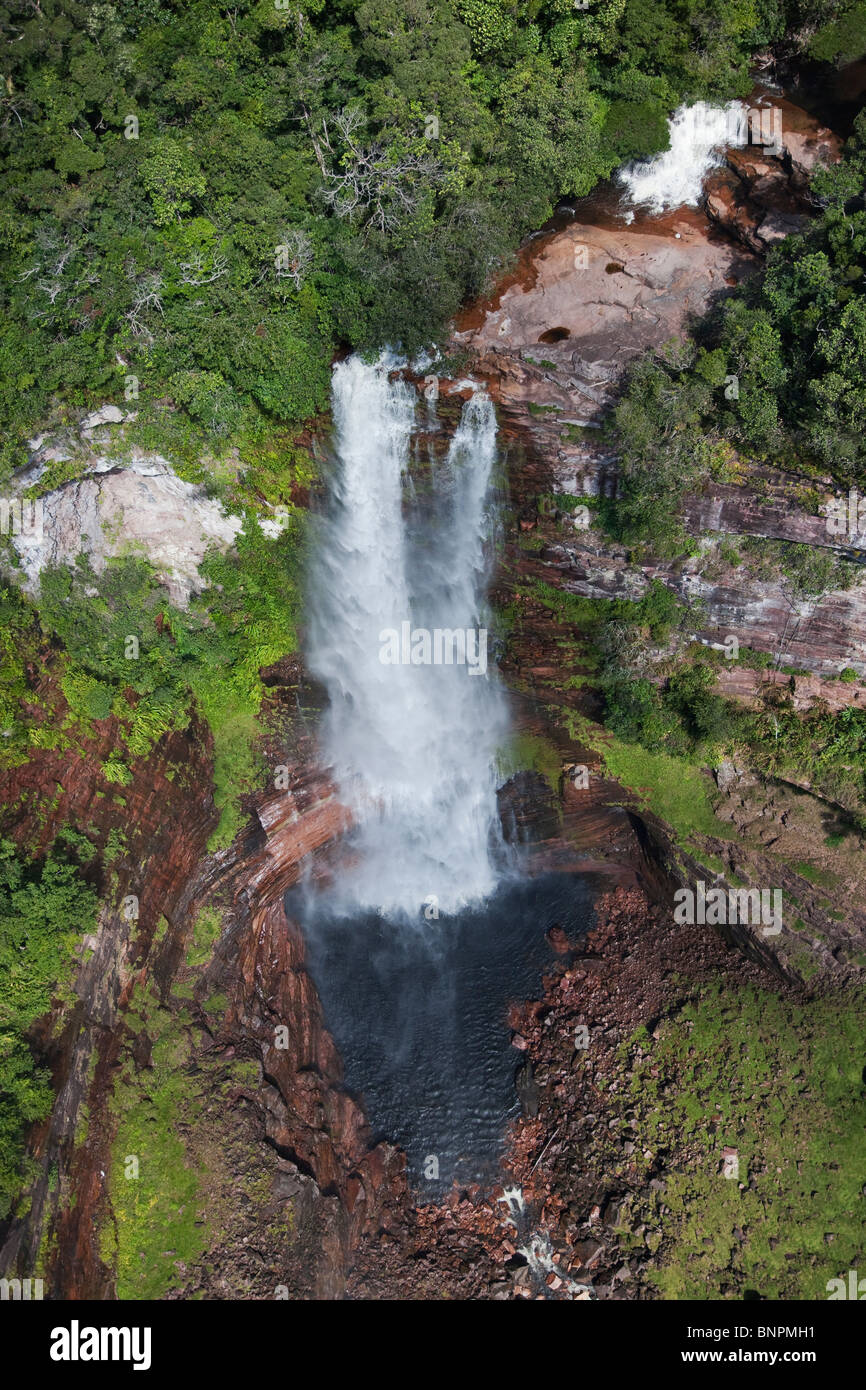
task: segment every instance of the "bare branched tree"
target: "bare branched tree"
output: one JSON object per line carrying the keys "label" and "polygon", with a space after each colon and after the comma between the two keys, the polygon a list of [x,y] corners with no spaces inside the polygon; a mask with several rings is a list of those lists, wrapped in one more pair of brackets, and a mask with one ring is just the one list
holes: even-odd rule
{"label": "bare branched tree", "polygon": [[60,281],[53,281],[43,278],[36,282],[39,290],[47,296],[49,303],[53,306],[60,294],[63,287]]}
{"label": "bare branched tree", "polygon": [[55,227],[38,227],[36,234],[36,241],[42,255],[42,268],[49,277],[62,276],[68,263],[78,248],[68,234],[61,234]]}
{"label": "bare branched tree", "polygon": [[164,311],[162,302],[163,280],[158,272],[139,274],[133,261],[127,266],[127,277],[133,285],[133,301],[124,316],[132,334],[149,342],[153,342],[153,334],[147,323],[147,314],[155,312],[162,316]]}
{"label": "bare branched tree", "polygon": [[365,124],[363,112],[357,107],[345,107],[332,121],[332,129],[322,120],[321,151],[331,157],[332,164],[326,173],[325,201],[341,219],[359,216],[366,224],[384,232],[392,231],[415,213],[425,193],[443,182],[445,174],[442,162],[433,149],[394,151],[378,140],[364,146],[359,136]]}
{"label": "bare branched tree", "polygon": [[201,252],[193,250],[188,261],[180,263],[181,283],[196,287],[211,283],[223,277],[228,271],[228,263],[226,257],[220,254],[214,257],[209,268],[205,267],[205,259]]}
{"label": "bare branched tree", "polygon": [[334,57],[328,50],[315,45],[299,45],[289,72],[290,90],[310,137],[314,152],[323,177],[327,177],[327,170],[318,129],[318,122],[314,115],[321,103],[322,97],[334,72]]}
{"label": "bare branched tree", "polygon": [[[12,125],[13,119],[17,121],[20,128],[24,128],[22,113],[27,116],[32,116],[36,111],[36,104],[23,92],[16,92],[11,74],[5,77],[5,90],[0,93],[0,129],[5,129]],[[12,29],[11,26],[3,26],[8,28],[8,33],[15,33],[15,40],[23,39],[23,33]]]}
{"label": "bare branched tree", "polygon": [[[66,297],[75,287],[75,281],[64,283],[64,274],[79,248],[69,235],[62,233],[55,227],[43,226],[37,229],[36,240],[39,256],[35,264],[19,276],[21,282],[37,274],[36,287],[48,298],[49,306],[53,306],[63,292]],[[44,317],[49,313],[47,309],[35,313],[36,318]]]}

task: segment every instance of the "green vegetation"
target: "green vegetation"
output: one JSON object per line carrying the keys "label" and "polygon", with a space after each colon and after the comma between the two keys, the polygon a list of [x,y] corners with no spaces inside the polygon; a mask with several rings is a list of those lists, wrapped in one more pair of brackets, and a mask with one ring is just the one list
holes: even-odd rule
{"label": "green vegetation", "polygon": [[682,624],[687,612],[668,587],[658,581],[651,581],[640,600],[613,600],[588,598],[563,591],[540,580],[534,580],[525,590],[536,600],[545,604],[561,622],[575,625],[595,638],[607,623],[617,621],[628,622],[637,627],[645,627],[650,637],[659,642],[667,641],[673,626]]}
{"label": "green vegetation", "polygon": [[[154,987],[136,996],[126,1018],[131,1034],[146,1034],[151,1044],[150,1065],[141,1071],[127,1052],[111,1104],[117,1125],[108,1175],[112,1214],[101,1231],[102,1256],[116,1270],[119,1299],[157,1299],[183,1281],[183,1268],[194,1264],[221,1235],[230,1207],[237,1209],[238,1185],[247,1198],[266,1201],[271,1188],[267,1176],[261,1193],[231,1171],[231,1157],[225,1150],[227,1129],[215,1126],[209,1116],[239,1086],[256,1086],[261,1075],[257,1062],[211,1058],[202,1052],[192,1013],[183,1000],[189,988],[182,984],[163,1005]],[[206,908],[198,918],[186,970],[203,963],[219,925],[218,913]]]}
{"label": "green vegetation", "polygon": [[836,887],[837,880],[835,875],[824,869],[807,861],[795,861],[792,866],[796,873],[807,879],[814,884],[820,885],[826,888]]}
{"label": "green vegetation", "polygon": [[38,661],[39,629],[32,606],[26,602],[17,586],[0,584],[0,765],[17,766],[26,763],[31,745],[32,716],[25,709],[23,701],[33,699],[28,678],[28,666],[36,666]]}
{"label": "green vegetation", "polygon": [[553,792],[557,793],[562,764],[562,759],[554,744],[544,736],[525,733],[515,733],[499,755],[497,767],[498,776],[503,782],[521,770],[531,770],[544,777]]}
{"label": "green vegetation", "polygon": [[[33,747],[61,748],[113,714],[120,721],[121,739],[102,765],[103,776],[121,788],[164,732],[185,728],[197,709],[215,737],[215,798],[222,817],[213,845],[224,844],[238,827],[237,798],[255,779],[261,668],[295,647],[300,528],[267,542],[250,516],[263,502],[291,504],[292,485],[306,469],[297,429],[325,407],[334,348],[400,342],[409,350],[438,339],[459,303],[478,292],[525,232],[541,225],[561,195],[586,193],[621,160],[663,146],[666,114],[684,96],[727,96],[747,91],[749,53],[784,30],[781,14],[757,18],[751,7],[702,0],[685,15],[675,1],[628,0],[576,11],[570,0],[416,0],[285,7],[249,2],[225,11],[206,0],[137,0],[129,5],[10,0],[0,5],[0,29],[8,39],[0,124],[3,208],[0,218],[0,481],[25,458],[25,439],[38,428],[73,423],[83,410],[112,399],[135,407],[122,444],[162,449],[189,479],[216,489],[248,518],[235,552],[202,566],[211,588],[186,616],[170,609],[146,563],[127,557],[96,578],[85,565],[44,575],[38,625],[16,594],[0,594],[7,664],[0,685],[4,759],[21,762]],[[43,639],[62,642],[63,724],[22,708]],[[80,459],[50,464],[38,487],[43,492],[76,475]]]}
{"label": "green vegetation", "polygon": [[602,749],[608,774],[624,785],[638,792],[646,804],[677,833],[681,841],[695,833],[720,838],[733,838],[736,832],[731,826],[715,817],[711,803],[712,785],[707,772],[681,758],[662,753],[650,752],[634,743],[627,743],[616,739]]}
{"label": "green vegetation", "polygon": [[53,1100],[49,1072],[40,1065],[27,1039],[35,1020],[47,1013],[57,992],[67,985],[74,958],[74,948],[84,934],[96,927],[96,893],[83,882],[78,866],[65,858],[50,856],[40,864],[26,864],[8,840],[0,840],[0,977],[4,982],[0,1001],[0,1220],[7,1214],[26,1177],[25,1144],[28,1127],[48,1114]]}
{"label": "green vegetation", "polygon": [[[524,233],[541,225],[561,195],[586,193],[624,159],[663,147],[668,111],[683,98],[744,95],[751,52],[793,28],[805,41],[842,51],[857,27],[851,6],[792,2],[760,8],[711,0],[620,0],[576,10],[570,0],[389,0],[282,7],[250,0],[227,11],[204,0],[139,0],[125,6],[69,0],[0,3],[0,28],[9,38],[0,137],[4,168],[0,244],[1,477],[25,458],[24,441],[40,425],[69,423],[94,403],[132,400],[137,414],[125,441],[163,449],[186,477],[208,484],[247,512],[245,531],[232,555],[211,557],[202,568],[212,587],[186,616],[170,610],[145,564],[127,558],[96,580],[86,566],[45,575],[39,614],[45,638],[64,643],[62,687],[69,711],[63,730],[20,709],[39,631],[17,596],[0,597],[9,665],[0,685],[5,760],[22,761],[33,746],[57,747],[111,714],[121,721],[121,741],[103,763],[104,777],[121,787],[160,736],[202,713],[213,731],[220,846],[237,830],[237,796],[255,781],[261,667],[294,649],[300,528],[267,542],[250,516],[264,500],[291,504],[291,480],[305,472],[298,428],[326,405],[330,361],[336,347],[400,342],[410,350],[440,339],[449,316],[484,285]],[[668,422],[662,478],[651,446],[643,451],[656,507],[667,523],[675,490],[725,465],[729,451],[694,429],[724,377],[723,350],[700,351],[693,373],[681,364],[642,364],[639,387]],[[859,222],[850,239],[844,195],[860,169],[857,145],[844,169],[815,187],[827,206],[821,230],[854,313]],[[768,278],[766,295],[780,315],[800,270]],[[732,307],[728,336],[764,343],[745,301],[739,319]],[[638,454],[648,427],[629,396],[621,408],[621,428],[631,419]],[[75,459],[50,465],[39,486],[44,491],[76,473]],[[637,719],[632,696],[610,690],[624,730]],[[763,383],[788,379],[754,347]],[[757,429],[748,391],[736,407],[751,429]],[[846,388],[833,397],[842,413],[859,407]],[[620,512],[627,532],[634,499],[626,496]],[[130,637],[141,643],[138,658],[126,655]]]}
{"label": "green vegetation", "polygon": [[[733,827],[713,814],[715,787],[708,771],[727,758],[744,761],[765,774],[807,784],[847,809],[853,832],[866,826],[866,712],[853,707],[834,714],[821,703],[804,712],[795,710],[790,689],[773,686],[756,709],[724,698],[715,689],[722,653],[688,642],[689,629],[698,616],[661,583],[653,582],[639,601],[591,599],[566,593],[536,579],[523,587],[527,596],[546,605],[561,624],[573,628],[575,636],[559,639],[565,671],[577,666],[584,674],[563,677],[562,690],[592,686],[604,700],[603,729],[567,706],[560,716],[569,738],[599,753],[610,776],[636,793],[644,804],[672,828],[681,846],[696,835],[727,839],[735,834]],[[773,663],[769,655],[740,650],[744,665],[762,668]],[[688,850],[708,862],[704,848],[693,843]]]}
{"label": "green vegetation", "polygon": [[174,406],[213,448],[275,420],[299,422],[323,409],[334,345],[428,344],[523,234],[541,225],[561,195],[587,193],[623,159],[665,147],[667,113],[685,97],[746,95],[750,53],[789,32],[839,53],[853,40],[848,4],[793,0],[756,7],[747,0],[615,0],[576,9],[571,0],[321,0],[283,7],[252,0],[227,8],[202,0],[134,0],[124,5],[73,0],[3,0],[0,24],[6,43],[0,146],[2,152],[0,414],[6,462],[21,461],[23,437],[63,402],[76,409],[136,389],[142,429]]}
{"label": "green vegetation", "polygon": [[[821,61],[845,57],[860,44],[864,7],[845,0],[591,0],[579,10],[571,0],[336,0],[277,6],[270,0],[126,0],[0,0],[4,53],[0,116],[0,487],[25,460],[31,434],[74,427],[91,407],[113,400],[136,412],[117,447],[155,449],[244,516],[244,530],[229,554],[208,554],[201,568],[207,587],[181,612],[146,561],[128,553],[96,575],[86,560],[44,572],[39,606],[0,586],[0,731],[4,766],[18,766],[36,751],[80,747],[103,721],[117,720],[118,737],[101,770],[118,795],[160,739],[202,717],[213,735],[215,798],[221,818],[210,847],[227,844],[240,825],[239,796],[256,783],[263,669],[296,648],[303,533],[293,498],[313,480],[304,427],[327,407],[330,366],[336,349],[441,344],[448,318],[504,265],[524,234],[541,226],[561,196],[586,194],[622,161],[664,147],[667,114],[683,99],[747,95],[751,54],[791,32]],[[774,250],[764,274],[734,295],[698,343],[639,364],[615,421],[623,440],[625,498],[596,510],[623,539],[685,548],[676,513],[683,490],[735,471],[739,449],[769,458],[794,450],[805,472],[827,466],[841,482],[861,480],[863,463],[866,127],[860,126],[842,167],[817,175],[813,192],[825,209],[809,231]],[[533,593],[598,649],[597,678],[607,706],[606,765],[683,835],[725,833],[714,820],[701,763],[741,739],[779,772],[793,762],[819,786],[839,778],[853,801],[862,793],[866,716],[797,718],[783,700],[770,712],[734,715],[712,691],[712,661],[682,661],[676,651],[695,616],[657,582],[638,600],[611,604],[573,598],[538,584]],[[152,1067],[140,1078],[127,1058],[115,1100],[118,1129],[110,1185],[117,1229],[103,1233],[124,1297],[159,1297],[207,1245],[207,1160],[189,1139],[200,1128],[203,1092],[183,999],[194,992],[187,979],[169,1008],[145,997],[137,1021],[153,1040]],[[94,924],[97,898],[81,872],[96,859],[91,826],[66,831],[45,861],[26,865],[5,842],[0,851],[0,1153],[0,1218],[23,1185],[26,1130],[50,1108],[50,1081],[28,1039],[69,981],[75,943]],[[785,547],[757,559],[781,567],[797,594],[820,592],[845,571]],[[561,760],[554,746],[534,737],[504,754],[508,767],[534,767],[555,786]],[[220,927],[210,910],[196,921],[185,968],[206,962]],[[83,454],[49,463],[36,489],[41,494],[78,475]],[[263,503],[286,505],[290,523],[272,540],[255,519]],[[215,993],[202,1006],[213,1028],[228,1000]],[[125,853],[124,836],[113,830],[102,865]],[[56,676],[56,708],[47,708],[44,675]],[[723,395],[728,374],[739,374],[739,398]],[[125,1175],[130,1155],[141,1160],[138,1178]]]}
{"label": "green vegetation", "polygon": [[844,6],[817,30],[808,47],[809,55],[819,60],[846,63],[856,60],[866,49],[866,4],[856,2]]}
{"label": "green vegetation", "polygon": [[[696,657],[687,652],[659,664],[662,672],[651,679],[615,666],[603,670],[600,686],[606,701],[605,725],[622,746],[621,753],[605,752],[610,773],[634,787],[635,763],[669,770],[669,780],[677,801],[681,801],[688,776],[685,764],[695,768],[717,766],[724,757],[740,755],[765,775],[787,777],[796,782],[804,782],[856,813],[866,799],[866,712],[853,708],[834,713],[820,703],[805,711],[796,711],[789,691],[775,687],[755,709],[726,699],[714,691],[718,662],[702,650]],[[708,782],[698,801],[704,803],[710,791]]]}
{"label": "green vegetation", "polygon": [[[591,682],[604,698],[604,726],[611,738],[598,745],[611,775],[633,789],[645,788],[650,806],[681,833],[693,822],[707,833],[726,835],[730,829],[714,819],[709,803],[710,783],[699,769],[716,766],[724,757],[740,755],[767,774],[807,783],[862,819],[866,792],[866,712],[854,707],[834,713],[820,703],[805,711],[796,711],[789,689],[773,686],[756,709],[726,699],[714,690],[722,654],[688,642],[688,632],[700,613],[680,603],[670,589],[655,580],[639,601],[591,599],[569,594],[537,580],[526,586],[526,593],[549,608],[560,622],[576,629],[580,665],[593,672]],[[806,584],[815,572],[810,563],[811,547],[773,543],[775,556],[789,567],[793,583]],[[744,665],[761,669],[773,664],[771,656],[742,648],[739,657]],[[591,740],[591,725],[578,733],[573,710],[565,714],[575,736]]]}
{"label": "green vegetation", "polygon": [[104,1257],[116,1259],[118,1297],[147,1299],[159,1297],[177,1278],[174,1261],[193,1262],[204,1249],[208,1234],[205,1210],[199,1208],[200,1175],[188,1160],[183,1127],[194,1121],[202,1100],[189,1074],[193,1048],[184,1015],[171,1013],[150,999],[140,1005],[140,1022],[148,1028],[153,1045],[146,1087],[128,1070],[114,1091],[118,1124],[109,1179],[115,1226],[103,1229]]}
{"label": "green vegetation", "polygon": [[[666,1165],[664,1192],[657,1197],[671,1214],[641,1213],[649,1226],[659,1226],[663,1241],[656,1281],[664,1298],[742,1298],[747,1291],[769,1299],[825,1299],[827,1280],[846,1274],[862,1250],[862,1212],[866,1162],[861,1139],[866,1119],[863,1056],[866,1049],[866,1011],[847,1000],[819,999],[800,1006],[763,991],[711,984],[660,1027],[658,1040],[634,1062],[628,1096],[635,1112],[636,1152],[662,1153],[674,1144],[675,1160]],[[729,1179],[722,1175],[722,1149],[736,1150],[739,1174]]]}
{"label": "green vegetation", "polygon": [[641,744],[649,752],[693,758],[708,755],[728,741],[731,715],[726,702],[712,691],[716,675],[709,659],[673,663],[668,652],[676,644],[696,615],[663,584],[653,580],[640,600],[583,599],[557,590],[538,580],[528,590],[555,613],[561,622],[576,625],[583,639],[592,644],[597,660],[596,682],[606,701],[606,726],[622,744]]}
{"label": "green vegetation", "polygon": [[850,588],[860,573],[859,566],[836,556],[833,552],[809,545],[760,537],[740,538],[740,552],[747,569],[758,578],[765,579],[781,578],[786,591],[793,600],[819,596],[829,591]]}
{"label": "green vegetation", "polygon": [[214,737],[215,801],[222,814],[213,845],[229,842],[238,824],[237,795],[252,786],[256,770],[253,750],[263,689],[258,671],[295,649],[299,598],[298,521],[291,521],[276,539],[266,538],[254,517],[248,516],[233,553],[206,557],[200,569],[210,584],[184,613],[171,605],[147,561],[127,557],[110,562],[98,577],[83,556],[74,570],[58,567],[43,573],[40,617],[46,631],[58,634],[64,645],[62,689],[70,710],[65,726],[70,737],[89,731],[92,721],[114,716],[121,721],[121,743],[102,769],[107,779],[124,785],[131,779],[130,761],[146,755],[164,732],[188,726],[194,703],[208,721]]}
{"label": "green vegetation", "polygon": [[788,776],[795,781],[806,781],[817,790],[855,813],[855,820],[863,821],[863,804],[866,799],[866,711],[851,707],[834,714],[826,706],[816,705],[804,712],[796,712],[789,697],[782,696],[777,702],[766,702],[763,708],[745,716],[742,725],[756,765],[772,776]]}
{"label": "green vegetation", "polygon": [[205,907],[201,910],[194,924],[192,938],[186,954],[186,965],[192,968],[206,964],[212,955],[214,946],[220,935],[222,924],[221,915],[217,909]]}

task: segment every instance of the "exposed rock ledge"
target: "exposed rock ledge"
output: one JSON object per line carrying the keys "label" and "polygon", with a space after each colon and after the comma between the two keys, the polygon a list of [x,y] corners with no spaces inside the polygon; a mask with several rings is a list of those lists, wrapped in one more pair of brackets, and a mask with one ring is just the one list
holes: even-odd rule
{"label": "exposed rock ledge", "polygon": [[728,151],[726,167],[712,174],[705,185],[704,207],[709,217],[750,249],[761,253],[774,243],[801,229],[808,222],[808,187],[811,176],[817,167],[838,161],[841,156],[841,139],[806,112],[773,92],[770,103],[780,114],[782,137],[778,154],[755,146]]}
{"label": "exposed rock ledge", "polygon": [[226,514],[219,502],[207,496],[205,489],[180,479],[168,461],[158,455],[139,455],[123,465],[108,457],[96,456],[88,464],[85,476],[58,487],[41,498],[41,525],[27,526],[12,537],[24,571],[23,588],[33,596],[38,592],[40,572],[49,565],[72,564],[80,553],[87,554],[97,575],[102,571],[108,558],[132,551],[144,554],[160,574],[174,603],[185,607],[192,593],[203,586],[197,570],[210,544],[228,548],[242,528],[242,518]]}
{"label": "exposed rock ledge", "polygon": [[643,351],[683,332],[690,319],[703,313],[714,296],[758,264],[745,251],[726,240],[708,238],[703,222],[684,214],[668,233],[622,228],[610,229],[578,223],[535,243],[531,281],[511,285],[479,326],[455,333],[455,343],[479,353],[478,370],[499,376],[499,399],[508,404],[539,402],[536,381],[524,376],[516,362],[503,374],[502,356],[537,356],[556,368],[556,380],[547,380],[543,403],[570,411],[576,424],[600,419],[625,365]]}

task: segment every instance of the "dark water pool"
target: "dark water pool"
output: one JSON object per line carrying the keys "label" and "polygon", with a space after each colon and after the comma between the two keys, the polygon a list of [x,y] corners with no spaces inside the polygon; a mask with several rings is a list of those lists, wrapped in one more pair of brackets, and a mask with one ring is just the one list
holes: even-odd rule
{"label": "dark water pool", "polygon": [[514,1076],[523,1058],[511,1045],[507,1013],[510,1002],[538,997],[542,976],[556,958],[544,935],[553,925],[562,927],[573,943],[592,925],[592,891],[587,880],[580,875],[553,874],[504,887],[484,908],[433,921],[399,925],[372,914],[354,919],[327,917],[324,903],[311,913],[309,901],[293,892],[285,900],[289,914],[304,923],[310,969],[323,1004],[325,1020],[343,1057],[346,1084],[363,1103],[374,1137],[396,1143],[407,1152],[411,1182],[421,1200],[438,1198],[453,1182],[496,1181],[506,1125],[520,1110]]}

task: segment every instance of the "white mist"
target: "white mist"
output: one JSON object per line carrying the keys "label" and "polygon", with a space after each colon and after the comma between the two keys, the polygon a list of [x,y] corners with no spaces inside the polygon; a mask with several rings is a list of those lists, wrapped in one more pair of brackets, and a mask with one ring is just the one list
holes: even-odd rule
{"label": "white mist", "polygon": [[309,641],[309,667],[326,685],[331,703],[323,724],[323,754],[358,822],[351,863],[342,872],[328,907],[342,913],[377,910],[390,917],[448,915],[487,898],[497,885],[495,855],[499,838],[494,760],[507,728],[504,701],[493,669],[470,673],[469,665],[384,664],[379,634],[410,621],[414,629],[481,629],[486,581],[485,545],[495,518],[490,495],[496,451],[496,413],[481,387],[466,404],[446,459],[433,467],[432,495],[412,504],[403,501],[418,399],[413,387],[389,376],[397,361],[386,354],[371,365],[355,355],[335,366],[333,376],[335,455],[329,512],[324,521],[313,568]]}

